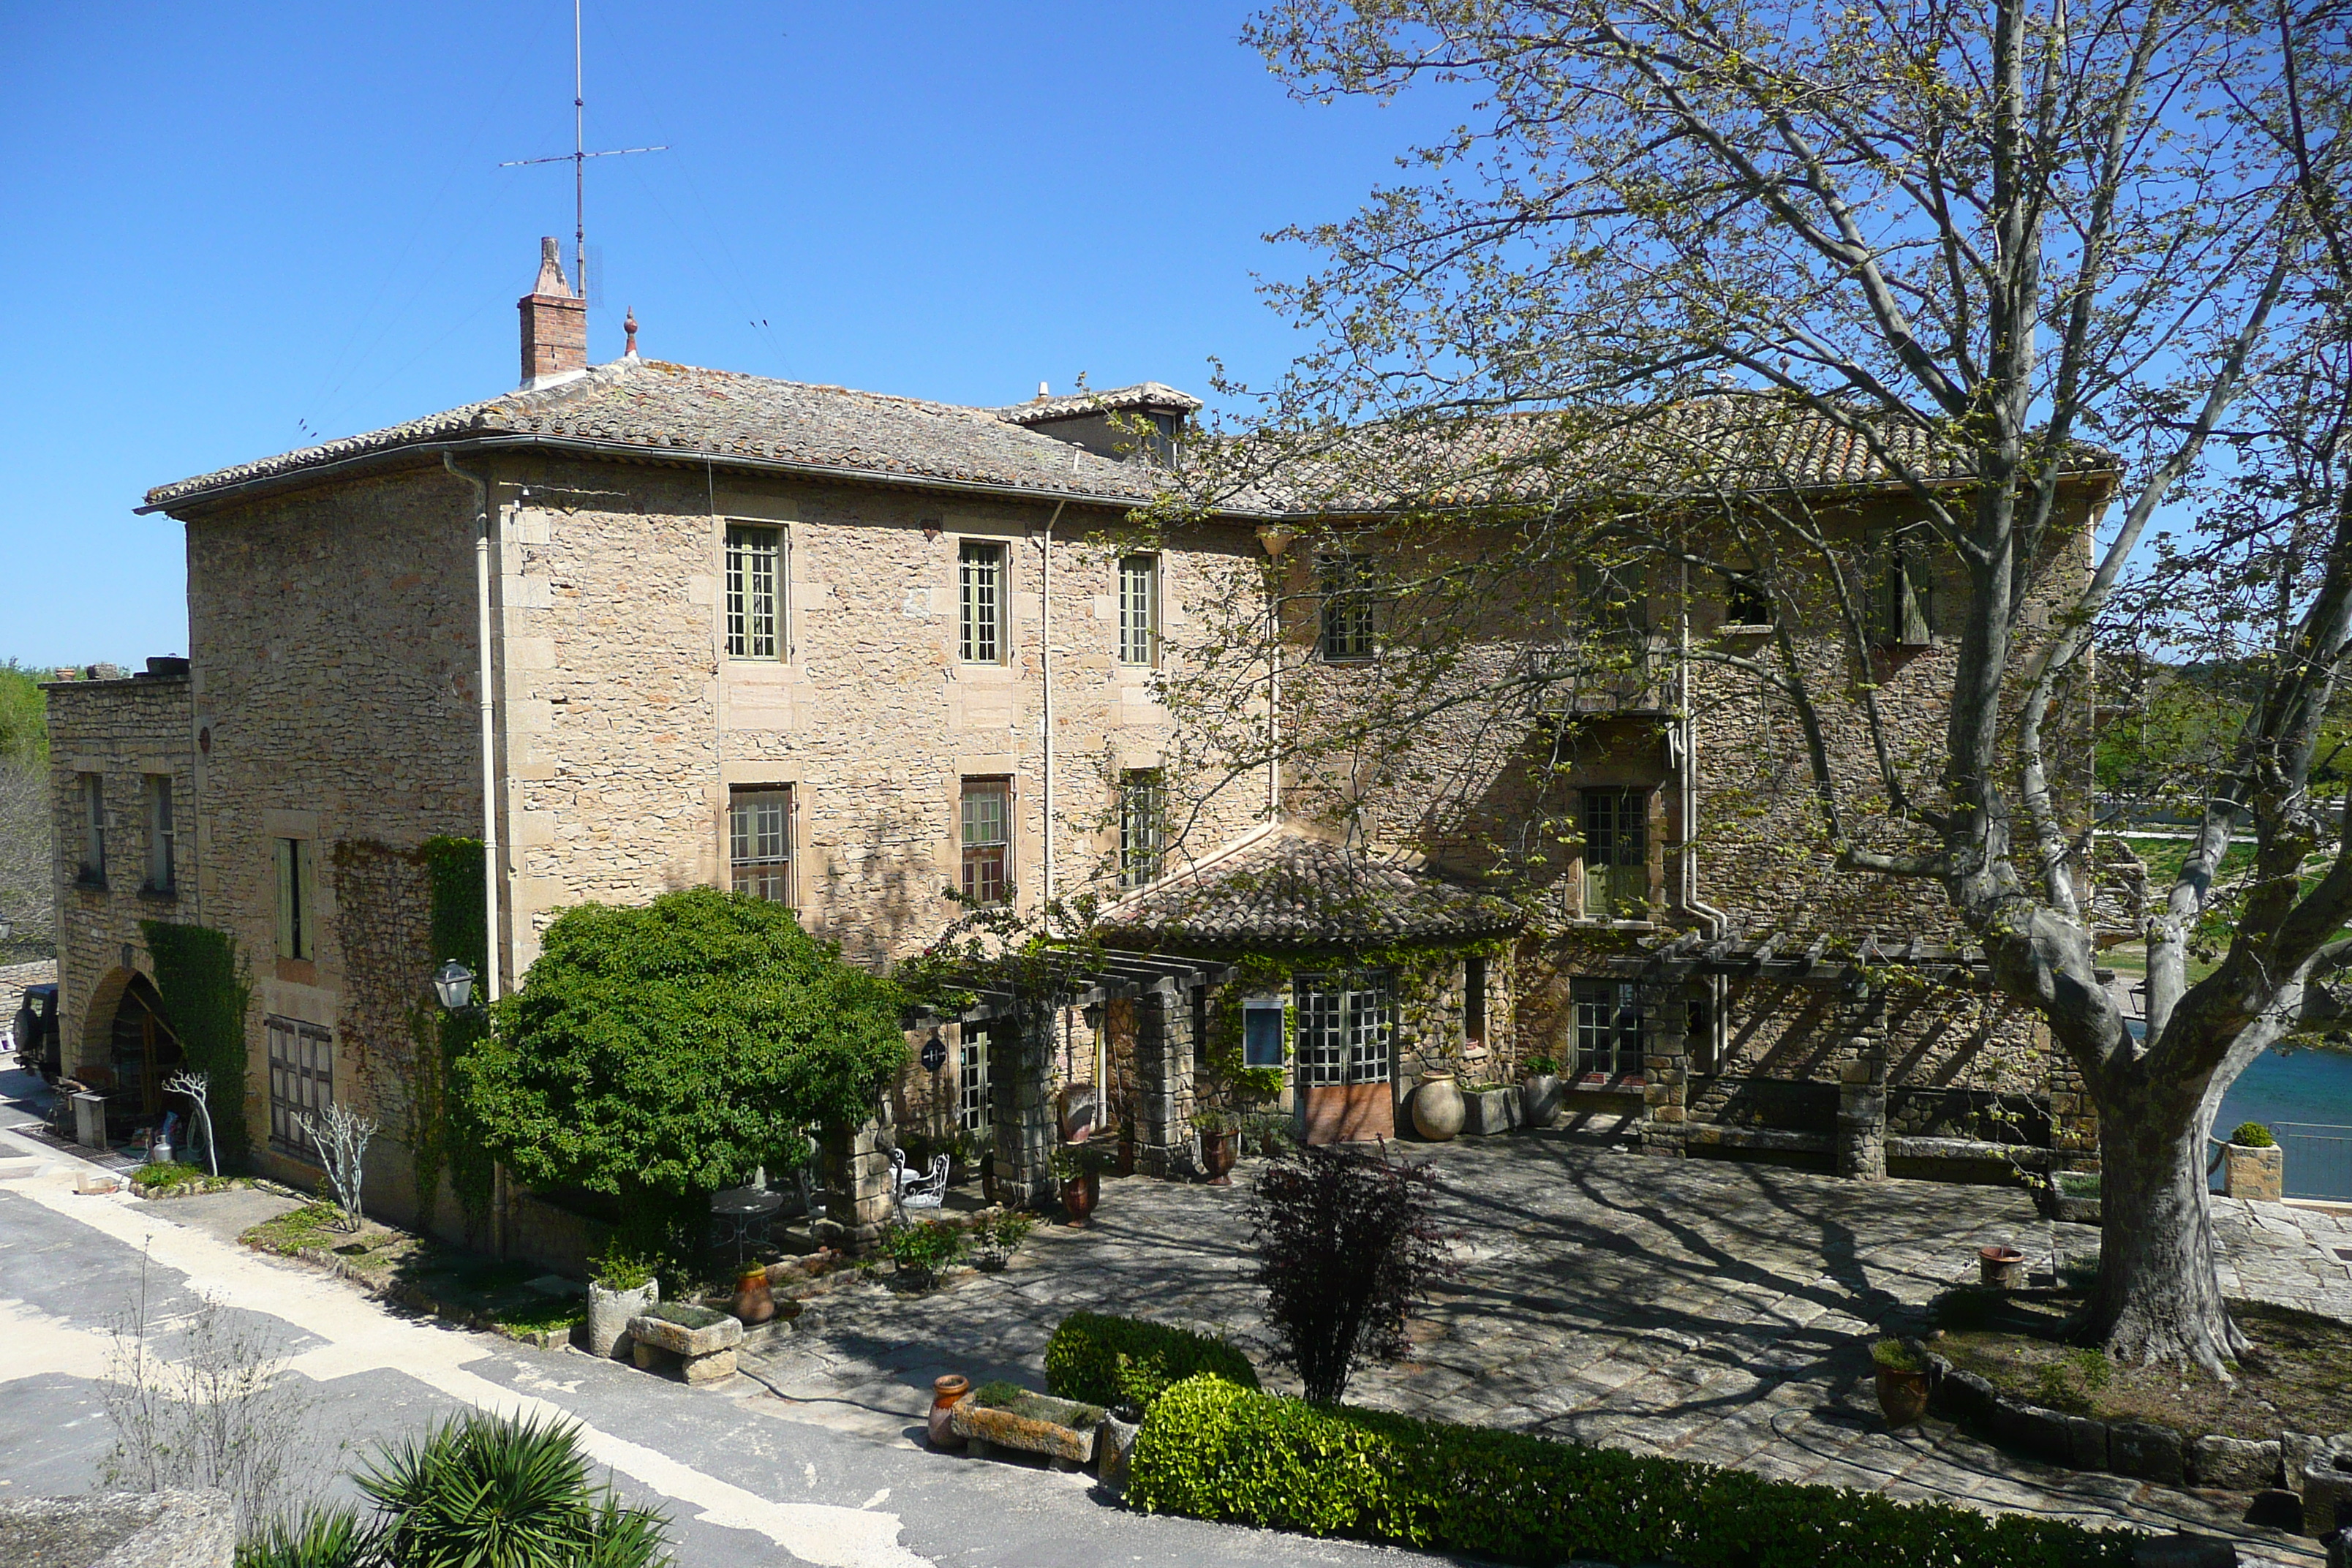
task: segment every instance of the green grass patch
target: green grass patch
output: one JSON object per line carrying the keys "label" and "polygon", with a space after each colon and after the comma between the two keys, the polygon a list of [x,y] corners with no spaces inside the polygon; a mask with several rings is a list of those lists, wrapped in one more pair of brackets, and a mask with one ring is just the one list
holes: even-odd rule
{"label": "green grass patch", "polygon": [[520,1335],[565,1331],[586,1321],[586,1312],[583,1301],[541,1296],[537,1301],[521,1302],[494,1313],[494,1320],[501,1329]]}
{"label": "green grass patch", "polygon": [[193,1164],[175,1161],[146,1163],[133,1172],[131,1179],[134,1185],[149,1191],[167,1191],[207,1179],[205,1172]]}
{"label": "green grass patch", "polygon": [[246,1229],[238,1238],[244,1245],[283,1256],[297,1256],[306,1250],[339,1244],[348,1238],[341,1209],[333,1204],[312,1203]]}

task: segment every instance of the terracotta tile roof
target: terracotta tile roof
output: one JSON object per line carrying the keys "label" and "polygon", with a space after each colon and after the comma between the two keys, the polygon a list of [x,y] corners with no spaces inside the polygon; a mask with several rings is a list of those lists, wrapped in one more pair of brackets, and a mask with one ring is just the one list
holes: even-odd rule
{"label": "terracotta tile roof", "polygon": [[1218,949],[1240,946],[1369,946],[1412,940],[1465,940],[1517,930],[1524,918],[1504,900],[1451,885],[1398,858],[1355,850],[1285,829],[1201,868],[1169,878],[1118,902],[1103,916],[1106,939],[1118,945],[1144,944]]}
{"label": "terracotta tile roof", "polygon": [[1009,422],[1024,426],[1097,413],[1128,413],[1144,411],[1171,411],[1190,414],[1203,406],[1201,398],[1153,381],[1120,388],[1080,392],[1058,397],[1043,398],[997,410],[998,416]]}
{"label": "terracotta tile roof", "polygon": [[[650,361],[621,360],[595,367],[575,380],[534,391],[519,391],[397,425],[156,487],[146,495],[149,506],[168,507],[220,489],[408,446],[494,436],[572,437],[660,454],[773,460],[885,479],[959,482],[1061,496],[1100,498],[1126,507],[1149,499],[1166,476],[1146,461],[1115,461],[1022,426],[999,411]],[[1199,405],[1185,395],[1150,384],[1103,396],[1147,393]]]}

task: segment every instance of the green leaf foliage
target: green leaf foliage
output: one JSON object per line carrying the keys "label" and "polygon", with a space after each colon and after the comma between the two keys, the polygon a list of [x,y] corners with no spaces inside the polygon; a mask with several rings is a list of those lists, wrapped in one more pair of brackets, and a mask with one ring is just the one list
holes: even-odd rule
{"label": "green leaf foliage", "polygon": [[384,1450],[355,1480],[375,1507],[382,1561],[388,1568],[645,1568],[666,1563],[666,1520],[658,1513],[624,1507],[608,1489],[591,1483],[573,1425],[562,1422],[520,1422],[476,1412],[449,1421],[425,1437]]}
{"label": "green leaf foliage", "polygon": [[2230,1142],[2243,1147],[2264,1148],[2275,1146],[2275,1141],[2268,1127],[2261,1123],[2249,1121],[2239,1125],[2231,1134]]}
{"label": "green leaf foliage", "polygon": [[1555,1563],[1570,1558],[1633,1563],[1669,1559],[1688,1568],[2126,1568],[2139,1535],[2015,1515],[1993,1516],[1950,1505],[1904,1502],[1847,1489],[1770,1481],[1745,1471],[1580,1446],[1509,1431],[1450,1425],[1264,1394],[1209,1375],[1170,1387],[1148,1412],[1135,1447],[1127,1499],[1137,1509],[1329,1536],[1343,1536],[1519,1563]]}
{"label": "green leaf foliage", "polygon": [[0,663],[0,763],[31,767],[46,765],[48,758],[46,699],[37,683],[49,678],[49,672],[21,666],[14,658]]}
{"label": "green leaf foliage", "polygon": [[698,888],[665,895],[645,907],[579,906],[554,921],[522,989],[497,1005],[490,1036],[458,1063],[466,1103],[488,1147],[528,1184],[571,1184],[621,1196],[686,1200],[744,1179],[757,1165],[789,1166],[806,1156],[806,1126],[864,1121],[906,1057],[898,987],[839,961],[836,949],[804,933],[788,909],[746,896]]}
{"label": "green leaf foliage", "polygon": [[1045,1349],[1047,1389],[1057,1396],[1098,1405],[1147,1410],[1173,1384],[1197,1375],[1215,1376],[1251,1391],[1260,1386],[1255,1369],[1242,1351],[1223,1341],[1191,1331],[1129,1318],[1080,1311],[1065,1317]]}
{"label": "green leaf foliage", "polygon": [[352,1508],[312,1506],[294,1520],[271,1520],[236,1545],[234,1568],[362,1568],[379,1561],[373,1535]]}
{"label": "green leaf foliage", "polygon": [[231,935],[195,924],[142,920],[139,930],[152,959],[157,993],[168,1025],[179,1041],[188,1064],[207,1077],[206,1107],[225,1172],[249,1149],[246,1123],[247,1052],[245,1026],[251,997],[250,974]]}

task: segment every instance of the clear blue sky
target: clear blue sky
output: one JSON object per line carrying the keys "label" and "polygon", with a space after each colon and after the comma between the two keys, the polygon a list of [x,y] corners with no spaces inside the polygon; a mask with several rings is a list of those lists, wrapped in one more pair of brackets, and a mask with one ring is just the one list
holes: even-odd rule
{"label": "clear blue sky", "polygon": [[[131,513],[147,486],[497,394],[517,379],[515,300],[530,285],[541,235],[572,231],[570,168],[500,169],[499,162],[571,150],[569,0],[373,5],[49,5],[0,3],[0,320],[12,353],[0,394],[0,656],[43,667],[186,651],[181,527]],[[1204,393],[1210,355],[1255,381],[1276,374],[1297,340],[1257,299],[1252,274],[1296,275],[1307,258],[1258,237],[1284,223],[1344,216],[1447,105],[1298,105],[1235,38],[1248,6],[1214,0],[1163,4],[669,5],[585,0],[590,147],[673,143],[673,152],[590,163],[588,228],[606,264],[591,358],[619,354],[621,306],[634,306],[648,356],[969,403],[1013,402],[1086,371],[1097,387],[1152,377]]]}

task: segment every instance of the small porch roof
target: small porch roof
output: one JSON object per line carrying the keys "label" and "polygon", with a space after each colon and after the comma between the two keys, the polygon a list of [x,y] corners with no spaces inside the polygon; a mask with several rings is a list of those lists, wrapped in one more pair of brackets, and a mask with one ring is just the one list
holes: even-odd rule
{"label": "small porch roof", "polygon": [[[1234,975],[1232,964],[1107,949],[1089,961],[1084,969],[1068,976],[1055,1001],[1056,1006],[1085,1007],[1113,1000],[1129,999],[1157,989],[1184,994],[1202,986],[1221,984]],[[1013,991],[975,975],[966,987],[972,999],[964,1009],[952,1013],[920,1005],[908,1013],[904,1026],[911,1031],[948,1024],[980,1024],[1017,1014],[1019,1000]]]}

